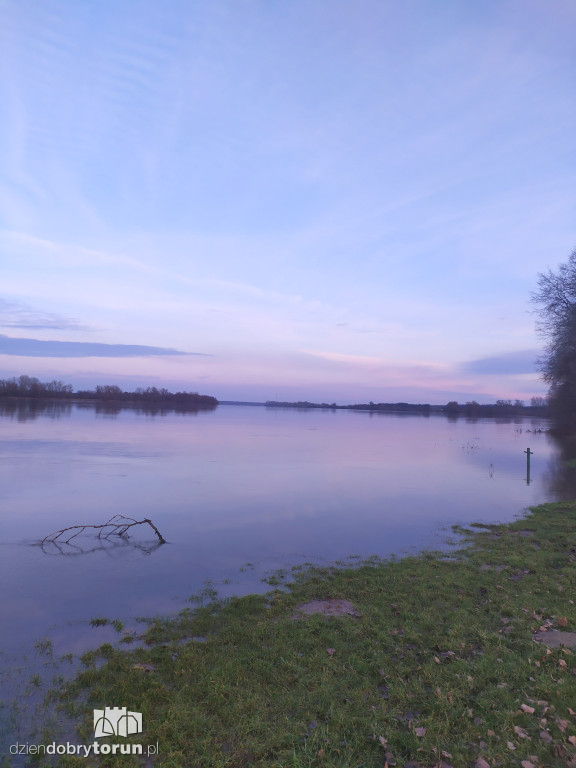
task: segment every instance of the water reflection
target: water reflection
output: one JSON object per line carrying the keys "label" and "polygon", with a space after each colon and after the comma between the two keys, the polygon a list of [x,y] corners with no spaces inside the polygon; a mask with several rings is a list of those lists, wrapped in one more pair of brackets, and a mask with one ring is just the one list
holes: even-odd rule
{"label": "water reflection", "polygon": [[111,403],[97,403],[87,405],[83,404],[79,404],[80,407],[87,408],[94,411],[96,415],[105,416],[117,416],[123,411],[128,410],[136,415],[153,416],[166,416],[170,414],[193,415],[197,415],[204,412],[214,411],[217,407],[216,405],[203,406],[173,405],[157,404],[153,403],[133,405],[127,405]]}
{"label": "water reflection", "polygon": [[119,552],[128,550],[132,551],[137,550],[146,556],[150,555],[164,544],[157,541],[142,542],[131,539],[120,538],[115,540],[107,539],[98,539],[97,543],[80,541],[80,543],[67,541],[63,542],[51,540],[31,544],[40,548],[45,555],[56,556],[77,557],[97,553],[103,553],[109,556],[118,554]]}
{"label": "water reflection", "polygon": [[549,465],[548,488],[551,496],[566,500],[576,498],[576,435],[567,434],[564,430],[558,430],[553,428],[550,432],[550,437],[557,449],[551,457]]}
{"label": "water reflection", "polygon": [[138,415],[155,416],[165,416],[171,413],[186,415],[194,415],[215,410],[218,405],[197,405],[153,403],[126,404],[111,402],[79,402],[34,398],[3,399],[0,402],[0,417],[8,417],[23,422],[37,419],[41,416],[46,418],[57,419],[71,416],[73,408],[105,416],[117,416],[123,411],[129,411]]}
{"label": "water reflection", "polygon": [[41,416],[53,419],[58,419],[64,416],[70,417],[72,410],[72,404],[68,402],[50,401],[46,401],[35,399],[24,400],[20,399],[14,401],[6,400],[0,400],[0,417],[4,417],[12,419],[16,419],[20,422],[24,422],[37,419]]}

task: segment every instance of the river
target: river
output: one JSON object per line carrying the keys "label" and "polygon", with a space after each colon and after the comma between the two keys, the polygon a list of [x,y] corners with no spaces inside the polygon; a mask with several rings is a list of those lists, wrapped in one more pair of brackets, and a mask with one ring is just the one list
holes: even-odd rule
{"label": "river", "polygon": [[[532,505],[555,498],[551,487],[555,450],[544,419],[453,421],[440,414],[432,416],[220,405],[215,411],[146,415],[133,409],[97,409],[93,406],[63,405],[37,411],[22,408],[0,413],[1,532],[0,551],[0,647],[7,652],[48,636],[58,653],[77,652],[85,646],[89,620],[96,617],[120,618],[129,625],[135,617],[175,611],[209,582],[224,595],[266,589],[262,576],[306,562],[324,563],[374,555],[385,556],[444,546],[453,523],[509,521]],[[159,546],[151,529],[136,531],[130,541],[83,535],[64,545],[37,543],[53,530],[83,523],[101,524],[118,513],[139,520],[150,517],[169,543]],[[525,450],[533,451],[531,481],[527,483]]]}

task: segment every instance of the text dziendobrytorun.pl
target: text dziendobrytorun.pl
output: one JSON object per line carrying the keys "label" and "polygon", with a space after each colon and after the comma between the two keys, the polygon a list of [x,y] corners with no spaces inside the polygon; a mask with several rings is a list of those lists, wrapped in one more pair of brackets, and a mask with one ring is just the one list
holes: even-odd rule
{"label": "text dziendobrytorun.pl", "polygon": [[142,744],[111,744],[94,742],[88,745],[67,742],[63,744],[34,744],[18,743],[10,745],[10,754],[17,755],[71,755],[85,757],[96,755],[120,754],[125,755],[141,755],[146,754],[150,756],[159,754],[159,744],[148,745],[144,748]]}

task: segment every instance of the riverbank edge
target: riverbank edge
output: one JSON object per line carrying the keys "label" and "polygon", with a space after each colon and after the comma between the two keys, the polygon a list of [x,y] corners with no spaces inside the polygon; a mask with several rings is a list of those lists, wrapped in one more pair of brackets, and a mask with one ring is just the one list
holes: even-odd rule
{"label": "riverbank edge", "polygon": [[[85,742],[92,742],[92,709],[118,705],[142,713],[144,729],[128,741],[159,745],[158,766],[224,768],[262,767],[273,768],[398,766],[403,768],[576,765],[576,661],[572,649],[534,642],[535,632],[552,638],[557,631],[576,630],[576,501],[541,505],[513,523],[457,529],[465,538],[455,552],[425,552],[416,556],[382,561],[375,557],[350,568],[299,567],[277,579],[294,580],[285,589],[277,588],[267,594],[222,600],[208,590],[191,598],[191,607],[176,616],[151,620],[143,637],[144,646],[131,650],[127,634],[121,649],[106,645],[83,656],[84,671],[55,695],[82,724],[79,731]],[[304,617],[298,607],[311,601],[351,601],[355,611],[341,616],[316,614]],[[135,757],[100,758],[98,766],[140,766]],[[63,757],[59,766],[87,765],[84,759]]]}

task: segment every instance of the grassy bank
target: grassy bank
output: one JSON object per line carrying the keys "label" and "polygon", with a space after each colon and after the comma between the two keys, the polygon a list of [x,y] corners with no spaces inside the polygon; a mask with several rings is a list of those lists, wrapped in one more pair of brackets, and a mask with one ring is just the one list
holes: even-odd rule
{"label": "grassy bank", "polygon": [[[314,767],[455,766],[576,766],[576,651],[534,643],[533,633],[541,628],[576,630],[576,502],[538,506],[527,518],[509,525],[469,530],[463,548],[448,560],[440,553],[381,563],[367,563],[353,569],[314,569],[298,572],[290,590],[212,603],[148,625],[145,647],[116,649],[108,645],[84,657],[85,669],[63,693],[65,703],[83,717],[82,742],[92,743],[92,707],[121,706],[143,713],[144,734],[131,740],[160,745],[160,755],[155,764],[172,768]],[[298,606],[308,601],[337,598],[352,601],[360,616],[293,618]],[[104,757],[98,765],[139,765],[134,757]],[[97,765],[92,759],[62,758],[60,766]]]}

